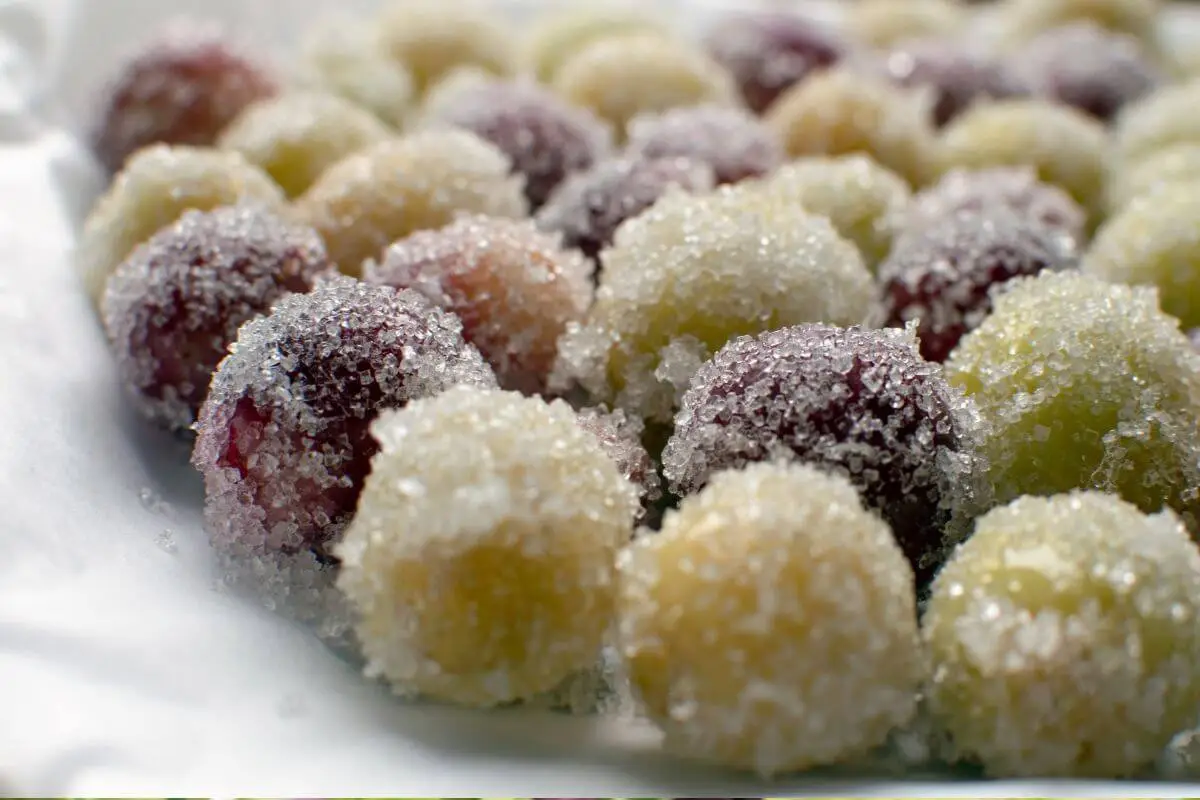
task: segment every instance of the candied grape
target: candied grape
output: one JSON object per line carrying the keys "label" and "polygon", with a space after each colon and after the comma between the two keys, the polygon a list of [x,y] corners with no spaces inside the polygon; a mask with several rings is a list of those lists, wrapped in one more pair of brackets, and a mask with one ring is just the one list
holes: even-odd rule
{"label": "candied grape", "polygon": [[951,36],[959,33],[968,22],[968,14],[962,3],[955,0],[860,0],[849,6],[846,27],[849,34],[859,41],[877,48],[886,48],[908,40]]}
{"label": "candied grape", "polygon": [[1113,138],[1119,168],[1126,169],[1135,162],[1177,144],[1200,144],[1200,78],[1188,82],[1164,87],[1124,107],[1116,120]]}
{"label": "candied grape", "polygon": [[947,377],[971,396],[990,425],[982,447],[989,463],[989,477],[999,502],[1008,502],[1024,494],[1048,495],[1085,487],[1116,493],[1149,513],[1171,505],[1193,529],[1200,530],[1196,487],[1200,485],[1200,431],[1195,410],[1200,401],[1200,360],[1174,319],[1159,309],[1156,290],[1111,284],[1078,272],[1045,271],[1035,277],[1011,280],[1006,291],[995,296],[993,313],[963,338],[946,363]]}
{"label": "candied grape", "polygon": [[295,204],[298,217],[318,230],[323,236],[333,261],[347,274],[359,275],[364,261],[380,257],[385,247],[412,232],[444,226],[464,211],[504,217],[523,217],[528,212],[520,177],[511,175],[509,160],[498,149],[469,132],[429,130],[382,142],[349,156],[328,169]]}
{"label": "candied grape", "polygon": [[1163,189],[1186,183],[1195,184],[1200,182],[1200,140],[1166,147],[1131,163],[1119,165],[1109,177],[1107,188],[1108,207],[1110,215],[1114,215],[1135,199],[1153,195]]}
{"label": "candied grape", "polygon": [[721,184],[736,183],[748,178],[759,177],[774,171],[783,161],[784,156],[781,144],[773,131],[759,119],[743,109],[710,105],[674,109],[665,112],[637,115],[628,126],[627,154],[645,159],[684,157],[708,164],[713,170],[716,181]]}
{"label": "candied grape", "polygon": [[911,719],[924,670],[917,625],[912,572],[883,521],[865,509],[850,482],[804,465],[769,463],[717,474],[705,490],[667,513],[661,533],[638,539],[618,560],[618,645],[635,693],[650,719],[664,731],[666,749],[695,759],[754,771],[766,776],[847,761],[883,743],[889,731]]}
{"label": "candied grape", "polygon": [[563,63],[551,86],[570,103],[589,109],[611,124],[619,136],[624,136],[627,123],[640,113],[667,111],[672,108],[708,104],[735,106],[740,102],[736,86],[728,72],[704,53],[684,43],[660,35],[641,33],[600,39],[582,49]]}
{"label": "candied grape", "polygon": [[494,145],[511,160],[514,172],[524,176],[526,197],[532,210],[540,208],[559,184],[569,175],[587,168],[610,153],[612,146],[612,131],[589,111],[571,106],[550,91],[532,82],[479,79],[469,79],[446,88],[447,94],[428,103],[430,113],[424,121],[428,124],[449,125],[467,130]]}
{"label": "candied grape", "polygon": [[383,9],[376,26],[378,40],[385,53],[409,70],[418,94],[423,93],[455,68],[470,65],[500,76],[512,75],[516,70],[519,56],[514,32],[480,3],[463,0],[394,0]]}
{"label": "candied grape", "polygon": [[1163,81],[1160,73],[1144,54],[1138,39],[1127,35],[1112,33],[1092,22],[1082,21],[1044,32],[1016,53],[1012,61],[1040,94],[1079,109],[1103,121],[1111,120],[1122,107],[1150,93]]}
{"label": "candied grape", "polygon": [[205,146],[213,144],[221,130],[251,102],[277,93],[277,80],[263,64],[237,48],[222,30],[180,19],[169,25],[124,64],[105,94],[103,108],[91,142],[95,154],[111,174],[120,170],[129,156],[149,145],[162,144]]}
{"label": "candied grape", "polygon": [[302,194],[330,166],[350,154],[391,137],[393,133],[372,113],[336,95],[308,92],[286,93],[249,105],[225,130],[217,141],[220,148],[239,152],[270,175],[291,198]]}
{"label": "candied grape", "polygon": [[1069,253],[1078,249],[1084,241],[1086,233],[1086,214],[1070,195],[1057,186],[1040,181],[1035,170],[1029,167],[998,167],[971,170],[955,169],[948,172],[935,184],[918,193],[913,199],[905,228],[907,232],[918,233],[957,213],[965,211],[988,212],[995,208],[1008,210],[1056,235],[1062,250]]}
{"label": "candied grape", "polygon": [[1067,269],[1077,266],[1073,251],[1065,251],[1053,232],[999,205],[982,211],[959,211],[912,235],[904,237],[879,269],[881,300],[879,312],[881,324],[903,328],[909,321],[919,321],[918,335],[922,357],[932,362],[943,362],[966,332],[976,327],[992,311],[991,290],[1016,277],[1036,274],[1045,269]]}
{"label": "candied grape", "polygon": [[577,415],[578,423],[598,438],[604,450],[617,465],[622,475],[636,487],[642,505],[638,513],[638,519],[644,519],[650,505],[662,498],[661,481],[654,462],[641,440],[645,425],[641,419],[628,415],[620,409],[610,412],[600,406],[580,410]]}
{"label": "candied grape", "polygon": [[912,185],[919,186],[932,176],[935,142],[930,113],[932,97],[927,88],[899,89],[843,66],[811,75],[783,94],[768,112],[768,122],[777,132],[789,157],[864,154],[903,177]]}
{"label": "candied grape", "polygon": [[1007,166],[1028,166],[1035,170],[1040,180],[1062,187],[1079,204],[1097,217],[1103,212],[1103,195],[1108,147],[1107,132],[1101,123],[1075,109],[1036,99],[1009,99],[973,106],[944,129],[940,150],[943,173],[955,169],[976,169]]}
{"label": "candied grape", "polygon": [[882,74],[899,85],[908,87],[929,86],[935,93],[932,115],[935,126],[942,127],[973,104],[992,99],[1030,95],[1030,87],[1004,62],[981,53],[968,42],[958,40],[922,39],[899,44],[883,57],[878,67]]}
{"label": "candied grape", "polygon": [[1106,280],[1129,284],[1158,286],[1161,309],[1176,317],[1188,328],[1200,325],[1200,226],[1200,188],[1196,184],[1180,183],[1161,189],[1152,196],[1133,201],[1101,227],[1084,259],[1084,270]]}
{"label": "candied grape", "polygon": [[1003,41],[1019,47],[1043,32],[1079,21],[1088,21],[1112,32],[1134,36],[1147,45],[1157,47],[1157,21],[1163,4],[1161,0],[1007,0],[1001,7],[1001,17],[996,20]]}
{"label": "candied grape", "polygon": [[865,156],[851,155],[836,157],[811,157],[798,159],[783,166],[766,180],[754,185],[754,191],[766,191],[799,205],[807,212],[829,218],[839,234],[856,245],[869,269],[873,270],[890,251],[896,236],[902,229],[911,192],[904,179]]}
{"label": "candied grape", "polygon": [[1148,517],[1118,498],[1097,492],[1074,492],[1047,498],[1026,497],[988,513],[938,577],[924,617],[923,633],[934,664],[929,700],[936,719],[948,729],[958,747],[996,776],[1119,778],[1138,775],[1153,762],[1175,733],[1193,724],[1200,699],[1200,680],[1194,667],[1200,657],[1200,552],[1177,517],[1168,511]]}
{"label": "candied grape", "polygon": [[278,186],[264,173],[239,154],[184,146],[152,145],[131,157],[103,196],[96,203],[83,227],[76,257],[86,291],[96,305],[100,303],[109,276],[136,247],[189,209],[208,210],[224,205],[259,204],[269,209],[282,210],[286,205],[286,199]]}
{"label": "candied grape", "polygon": [[343,563],[338,583],[357,613],[356,633],[366,655],[368,676],[385,678],[400,695],[420,694],[472,706],[493,706],[549,692],[574,673],[593,666],[610,625],[615,599],[615,560],[618,549],[630,539],[637,496],[593,435],[578,425],[574,412],[563,402],[462,386],[381,416],[371,430],[380,443],[356,515],[337,551]]}
{"label": "candied grape", "polygon": [[[368,426],[382,409],[403,406],[411,400],[436,394],[455,384],[495,387],[495,377],[474,347],[464,342],[457,318],[434,307],[419,294],[370,285],[337,275],[321,282],[308,294],[286,296],[268,315],[243,324],[230,355],[217,368],[196,427],[198,434],[192,460],[206,480],[205,521],[213,545],[235,572],[282,574],[279,583],[256,586],[270,601],[296,603],[289,609],[299,616],[322,613],[331,590],[330,550],[353,514],[376,447]],[[316,598],[305,597],[305,588],[313,590]]]}
{"label": "candied grape", "polygon": [[534,22],[526,40],[524,49],[525,61],[538,81],[547,84],[552,83],[563,63],[598,39],[640,33],[651,33],[669,36],[669,26],[661,19],[647,13],[635,3],[615,3],[610,0],[596,2],[566,4],[541,14]]}
{"label": "candied grape", "polygon": [[388,247],[381,263],[367,262],[364,278],[369,282],[416,290],[438,306],[457,315],[463,321],[463,334],[495,369],[501,387],[530,394],[543,391],[557,353],[557,340],[569,323],[583,319],[592,300],[591,264],[579,253],[562,249],[557,238],[539,231],[531,221],[465,215],[442,229],[416,232]]}
{"label": "candied grape", "polygon": [[915,570],[918,586],[925,586],[957,537],[975,488],[975,417],[961,394],[947,385],[938,367],[921,360],[912,333],[899,330],[865,330],[812,324],[774,330],[756,337],[740,337],[729,342],[695,374],[675,420],[675,430],[663,454],[663,472],[672,491],[685,496],[701,489],[716,471],[780,457],[794,458],[846,476],[859,490],[868,506],[880,511]]}
{"label": "candied grape", "polygon": [[178,432],[190,428],[206,395],[211,377],[243,323],[266,312],[284,294],[309,291],[315,277],[329,269],[324,247],[315,231],[289,223],[262,209],[230,206],[207,212],[190,211],[137,248],[110,277],[102,304],[105,327],[116,354],[118,371],[144,415]]}
{"label": "candied grape", "polygon": [[668,423],[694,369],[733,336],[818,320],[849,324],[861,321],[869,310],[874,285],[855,247],[839,236],[827,218],[807,215],[793,204],[771,195],[724,187],[712,194],[696,198],[674,191],[618,230],[613,246],[603,254],[604,267],[596,299],[584,327],[573,327],[560,344],[560,373],[573,379],[599,399],[645,419]]}
{"label": "candied grape", "polygon": [[785,91],[812,72],[835,64],[846,54],[848,47],[839,34],[823,24],[798,14],[772,10],[741,10],[717,19],[705,40],[706,50],[732,74],[748,107],[755,113],[762,113]]}
{"label": "candied grape", "polygon": [[638,215],[651,206],[672,186],[688,192],[703,192],[712,189],[715,182],[711,168],[706,164],[682,158],[646,159],[622,157],[603,160],[588,170],[567,178],[539,211],[536,222],[542,229],[561,235],[565,246],[578,249],[598,264],[598,256],[611,242],[616,229],[625,221]]}
{"label": "candied grape", "polygon": [[302,84],[336,94],[370,111],[382,121],[395,128],[401,128],[407,123],[414,100],[415,90],[412,77],[404,66],[392,60],[384,51],[371,28],[356,17],[333,16],[319,19],[302,44],[299,77]]}

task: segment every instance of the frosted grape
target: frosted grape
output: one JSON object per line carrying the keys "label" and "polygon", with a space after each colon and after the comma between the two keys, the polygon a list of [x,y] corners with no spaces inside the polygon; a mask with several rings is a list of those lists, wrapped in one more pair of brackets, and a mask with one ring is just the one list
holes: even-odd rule
{"label": "frosted grape", "polygon": [[729,184],[771,173],[783,162],[784,156],[781,144],[773,131],[747,110],[718,106],[695,106],[635,117],[628,127],[627,154],[645,159],[672,158],[688,158],[711,166],[718,184]]}

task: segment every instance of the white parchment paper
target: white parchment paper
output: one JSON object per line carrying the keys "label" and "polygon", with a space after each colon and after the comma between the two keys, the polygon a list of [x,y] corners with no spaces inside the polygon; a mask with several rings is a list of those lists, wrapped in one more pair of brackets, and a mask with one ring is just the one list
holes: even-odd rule
{"label": "white parchment paper", "polygon": [[[75,232],[100,186],[99,176],[70,133],[84,119],[94,93],[121,53],[167,15],[187,11],[240,20],[268,48],[295,37],[316,0],[0,0],[0,795],[318,796],[323,795],[557,796],[788,795],[1054,796],[1067,794],[1165,797],[1199,792],[1169,785],[833,782],[811,777],[766,787],[737,776],[673,762],[657,754],[652,731],[623,723],[524,712],[489,714],[403,705],[361,677],[308,634],[239,597],[219,593],[199,519],[201,488],[182,445],[138,421],[121,398],[102,338],[70,264]],[[686,0],[667,4],[685,25],[703,19]],[[369,7],[372,0],[338,0],[338,10]]]}

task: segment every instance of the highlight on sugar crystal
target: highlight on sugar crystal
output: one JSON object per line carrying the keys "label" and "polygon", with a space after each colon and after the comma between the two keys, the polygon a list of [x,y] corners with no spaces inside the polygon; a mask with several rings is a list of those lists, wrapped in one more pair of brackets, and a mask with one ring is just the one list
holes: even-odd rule
{"label": "highlight on sugar crystal", "polygon": [[650,720],[664,732],[666,750],[696,760],[755,771],[766,776],[842,762],[865,754],[913,716],[925,665],[919,646],[912,572],[885,523],[864,507],[850,482],[801,464],[766,463],[717,474],[706,489],[666,515],[661,533],[639,539],[619,558],[618,647],[636,697]]}
{"label": "highlight on sugar crystal", "polygon": [[883,166],[902,176],[913,186],[920,186],[931,178],[936,165],[934,161],[935,140],[931,120],[932,92],[924,88],[903,89],[863,74],[849,67],[838,67],[814,73],[784,93],[767,112],[767,121],[782,139],[786,153],[792,157],[816,156],[867,155]]}
{"label": "highlight on sugar crystal", "polygon": [[702,51],[685,42],[655,34],[635,33],[623,36],[603,38],[588,45],[564,62],[550,86],[570,103],[589,109],[610,124],[619,137],[623,137],[627,123],[639,114],[665,111],[673,108],[707,104],[735,106],[741,102],[737,87],[728,71]]}
{"label": "highlight on sugar crystal", "polygon": [[294,204],[297,218],[313,226],[324,238],[332,260],[349,276],[360,275],[364,261],[378,259],[389,244],[416,231],[441,227],[465,211],[515,219],[528,215],[522,178],[511,174],[509,160],[501,151],[468,131],[425,130],[378,143],[333,165]]}
{"label": "highlight on sugar crystal", "polygon": [[641,4],[624,0],[600,0],[596,2],[563,4],[559,7],[544,9],[534,19],[524,40],[523,59],[529,71],[542,83],[551,84],[565,62],[597,40],[641,33],[657,34],[666,37],[670,35],[668,23]]}
{"label": "highlight on sugar crystal", "polygon": [[793,459],[845,477],[859,491],[865,504],[883,517],[913,567],[919,589],[926,586],[958,537],[973,508],[985,499],[979,495],[981,471],[975,448],[980,424],[965,397],[946,383],[938,366],[922,360],[911,332],[900,330],[866,330],[809,323],[731,340],[696,372],[683,399],[674,430],[661,458],[670,490],[684,497],[701,490],[719,470],[780,458]]}
{"label": "highlight on sugar crystal", "polygon": [[1045,495],[1092,488],[1117,494],[1149,514],[1171,506],[1192,530],[1200,530],[1200,425],[1195,410],[1200,402],[1200,358],[1174,318],[1160,310],[1156,290],[1112,284],[1079,272],[1044,271],[1034,277],[1013,280],[994,299],[994,312],[963,338],[946,363],[947,378],[973,398],[982,416],[990,421],[982,446],[997,502],[1008,502],[1026,494]]}
{"label": "highlight on sugar crystal", "polygon": [[191,210],[138,247],[109,278],[101,307],[106,332],[116,358],[118,373],[143,416],[180,433],[190,428],[208,391],[210,379],[244,322],[266,313],[284,295],[309,291],[315,279],[330,269],[324,247],[314,230],[290,222],[259,207],[230,206],[207,212]]}
{"label": "highlight on sugar crystal", "polygon": [[343,562],[338,584],[355,611],[355,631],[367,660],[367,675],[385,679],[398,694],[423,695],[464,705],[487,707],[530,698],[555,688],[570,675],[594,665],[610,627],[616,594],[615,561],[618,549],[629,541],[637,500],[635,491],[592,434],[579,425],[569,405],[481,388],[459,387],[384,415],[371,427],[379,446],[356,515],[336,553]]}
{"label": "highlight on sugar crystal", "polygon": [[1200,138],[1195,142],[1186,142],[1169,146],[1131,162],[1117,165],[1109,176],[1106,192],[1110,216],[1114,216],[1134,200],[1153,195],[1164,189],[1180,184],[1200,182]]}
{"label": "highlight on sugar crystal", "polygon": [[625,155],[646,159],[687,158],[701,162],[711,167],[718,184],[730,184],[770,174],[780,166],[784,159],[783,148],[775,133],[757,117],[745,109],[710,105],[701,105],[636,116],[630,121]]}
{"label": "highlight on sugar crystal", "polygon": [[281,210],[287,205],[283,193],[268,175],[239,154],[184,146],[153,145],[138,152],[129,160],[94,206],[83,227],[76,250],[76,263],[88,294],[95,305],[100,303],[109,276],[136,247],[189,209],[208,210],[221,206],[239,204],[257,204],[272,210]]}
{"label": "highlight on sugar crystal", "polygon": [[884,48],[912,39],[953,36],[960,33],[969,21],[968,12],[962,3],[955,0],[859,0],[847,8],[846,31],[854,38],[872,47]]}
{"label": "highlight on sugar crystal", "polygon": [[269,315],[248,322],[239,330],[236,344],[217,369],[195,428],[198,435],[191,461],[205,478],[205,526],[229,581],[257,592],[268,604],[302,620],[316,622],[328,634],[345,632],[344,606],[333,590],[334,546],[354,514],[371,459],[378,447],[368,428],[379,413],[460,384],[494,388],[495,376],[474,347],[463,341],[461,322],[414,292],[366,284],[335,274],[304,295],[290,295],[279,302]]}
{"label": "highlight on sugar crystal", "polygon": [[1200,553],[1182,522],[1170,510],[1148,516],[1115,496],[1084,490],[1050,497],[1023,497],[978,519],[975,532],[939,574],[923,618],[923,633],[934,671],[927,696],[936,721],[947,728],[962,756],[981,763],[991,776],[1123,778],[1144,774],[1175,734],[1193,724],[1200,691],[1195,665],[1200,655],[1200,639],[1195,622],[1200,610]]}
{"label": "highlight on sugar crystal", "polygon": [[619,227],[613,245],[601,255],[604,266],[594,304],[584,325],[571,328],[560,343],[559,382],[576,381],[596,398],[650,421],[669,422],[694,370],[732,337],[822,319],[841,324],[859,323],[868,312],[873,289],[871,277],[855,247],[837,234],[828,219],[799,211],[794,203],[738,187],[724,187],[711,194],[695,197],[679,192],[668,193],[647,211]]}
{"label": "highlight on sugar crystal", "polygon": [[394,133],[370,111],[334,94],[298,91],[285,93],[247,106],[220,135],[217,142],[219,148],[238,152],[268,173],[289,197],[297,197],[307,190],[326,169],[351,154],[392,137]]}

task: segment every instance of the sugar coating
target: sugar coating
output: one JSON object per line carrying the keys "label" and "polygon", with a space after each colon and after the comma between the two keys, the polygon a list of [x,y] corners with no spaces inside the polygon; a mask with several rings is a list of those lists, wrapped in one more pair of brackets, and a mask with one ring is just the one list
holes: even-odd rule
{"label": "sugar coating", "polygon": [[960,522],[975,500],[978,470],[974,449],[978,421],[962,394],[948,386],[938,366],[921,360],[912,332],[901,330],[867,330],[812,324],[778,329],[760,335],[733,339],[695,373],[675,420],[675,430],[663,453],[663,471],[671,490],[683,496],[698,491],[720,470],[777,458],[795,459],[844,476],[861,492],[865,503],[883,516],[915,570],[919,587],[925,585],[961,532]]}
{"label": "sugar coating", "polygon": [[1106,189],[1106,194],[1110,216],[1114,215],[1135,199],[1156,194],[1159,190],[1182,183],[1200,182],[1200,138],[1196,141],[1172,145],[1126,164],[1119,164],[1110,174]]}
{"label": "sugar coating", "polygon": [[375,36],[372,28],[357,17],[336,15],[319,17],[301,43],[298,77],[302,85],[337,94],[370,111],[392,128],[402,128],[409,119],[416,93],[412,77],[407,68],[391,59]]}
{"label": "sugar coating", "polygon": [[155,234],[119,266],[109,280],[102,303],[103,321],[115,354],[119,374],[143,415],[177,432],[189,429],[208,391],[210,378],[243,323],[269,311],[274,302],[287,293],[308,291],[316,277],[329,269],[324,246],[315,232],[255,207],[233,206],[207,212],[187,211],[178,221]]}
{"label": "sugar coating", "polygon": [[1000,205],[979,211],[959,211],[920,231],[903,238],[879,268],[880,296],[879,320],[881,324],[900,327],[917,320],[921,354],[929,361],[943,362],[966,332],[977,327],[992,309],[991,292],[1016,277],[1034,275],[1044,270],[1074,269],[1078,264],[1074,249],[1065,249],[1055,232]]}
{"label": "sugar coating", "polygon": [[990,424],[982,446],[990,464],[989,477],[998,502],[1008,502],[1024,494],[1047,495],[1084,487],[1115,493],[1150,513],[1170,505],[1195,530],[1199,530],[1200,428],[1195,411],[1200,400],[1200,359],[1174,319],[1160,310],[1156,290],[1111,284],[1081,273],[1044,271],[1035,277],[1014,280],[994,300],[994,312],[963,338],[945,365],[950,381],[966,390]]}
{"label": "sugar coating", "polygon": [[519,51],[515,34],[504,21],[481,4],[467,0],[392,0],[381,13],[375,25],[379,43],[391,58],[405,67],[411,75],[419,95],[456,67],[471,65],[501,76],[515,73],[519,60]]}
{"label": "sugar coating", "polygon": [[800,14],[771,9],[742,9],[717,18],[704,39],[705,47],[712,57],[732,74],[748,107],[755,113],[761,114],[786,90],[815,70],[826,68],[840,61],[850,48],[839,33],[830,27]]}
{"label": "sugar coating", "polygon": [[535,18],[524,41],[523,52],[525,66],[541,83],[551,84],[563,63],[596,40],[635,33],[655,33],[665,36],[669,35],[669,27],[664,20],[648,12],[636,2],[618,2],[604,0],[597,2],[564,4],[556,8],[544,10]]}
{"label": "sugar coating", "polygon": [[614,233],[623,222],[638,215],[651,206],[671,188],[697,193],[711,190],[715,183],[713,171],[707,164],[686,158],[667,158],[653,159],[618,157],[602,160],[589,169],[567,178],[537,213],[536,220],[541,229],[559,234],[566,246],[576,248],[597,263],[600,252],[611,244]]}
{"label": "sugar coating", "polygon": [[611,623],[614,605],[616,553],[630,538],[637,495],[592,434],[580,427],[566,403],[471,387],[455,387],[434,398],[414,401],[401,411],[382,414],[371,430],[380,444],[355,517],[337,551],[343,563],[338,583],[357,613],[356,632],[367,660],[367,676],[384,678],[400,695],[420,694],[465,705],[486,707],[534,697],[595,662]]}
{"label": "sugar coating", "polygon": [[270,175],[289,197],[296,197],[306,191],[326,169],[350,154],[391,137],[394,133],[371,112],[337,95],[313,92],[294,92],[279,95],[250,105],[224,130],[217,142],[218,147],[239,152]]}
{"label": "sugar coating", "polygon": [[495,376],[474,347],[463,342],[460,322],[414,292],[401,292],[336,275],[319,283],[310,294],[286,296],[271,313],[242,325],[230,355],[218,366],[196,426],[198,436],[191,461],[205,477],[205,520],[210,539],[237,583],[247,583],[272,603],[298,617],[326,624],[340,602],[332,588],[331,549],[351,518],[376,445],[367,427],[382,409],[400,407],[413,399],[434,395],[456,384],[495,387]]}
{"label": "sugar coating", "polygon": [[883,521],[864,509],[850,482],[803,465],[768,463],[717,474],[702,493],[685,499],[677,512],[668,512],[661,533],[641,538],[622,553],[618,565],[618,643],[633,687],[646,713],[665,733],[665,748],[687,757],[771,775],[851,760],[883,742],[891,728],[905,723],[914,713],[916,690],[925,673],[918,637],[912,572]]}
{"label": "sugar coating", "polygon": [[1087,234],[1087,215],[1081,206],[1067,193],[1056,185],[1039,180],[1036,170],[1026,166],[973,169],[953,169],[943,175],[939,181],[916,194],[910,206],[905,228],[907,232],[918,233],[962,211],[988,212],[997,207],[1010,211],[1056,235],[1065,253],[1082,247]]}
{"label": "sugar coating", "polygon": [[905,222],[911,191],[903,178],[862,154],[834,157],[809,157],[792,160],[756,186],[756,190],[766,191],[801,206],[805,211],[828,218],[840,235],[856,245],[869,269],[873,270],[888,253]]}
{"label": "sugar coating", "polygon": [[96,203],[85,222],[76,251],[76,262],[88,295],[99,305],[109,276],[136,247],[189,209],[208,210],[224,205],[257,204],[273,210],[282,210],[287,203],[283,193],[270,177],[239,154],[184,146],[153,145],[134,154]]}
{"label": "sugar coating", "polygon": [[368,262],[363,278],[369,282],[416,290],[437,305],[462,319],[464,335],[494,368],[501,387],[530,394],[543,391],[557,355],[557,341],[569,323],[583,319],[593,299],[592,266],[580,253],[563,249],[556,237],[539,231],[531,220],[514,220],[473,215],[463,216],[441,229],[416,232],[389,247],[380,263]]}
{"label": "sugar coating", "polygon": [[675,39],[652,33],[632,33],[624,35],[602,38],[591,43],[563,62],[551,85],[567,102],[589,109],[612,125],[618,136],[623,136],[628,122],[639,114],[665,111],[673,108],[707,104],[735,106],[741,103],[737,88],[729,72],[702,51]]}
{"label": "sugar coating", "polygon": [[213,25],[180,18],[163,27],[122,66],[104,94],[104,103],[91,138],[92,149],[110,174],[120,170],[129,156],[145,147],[156,143],[201,146],[211,145],[221,130],[249,103],[276,93],[280,87],[270,68],[233,41],[225,31]]}
{"label": "sugar coating", "polygon": [[[1002,41],[1012,46],[1019,46],[1045,31],[1080,21],[1089,21],[1105,29],[1118,33],[1132,35],[1152,47],[1158,47],[1156,26],[1163,4],[1162,0],[1009,0],[1002,6],[1001,16],[994,23],[1000,32]],[[1087,53],[1076,54],[1086,58]]]}
{"label": "sugar coating", "polygon": [[349,156],[329,168],[294,205],[298,218],[313,226],[323,236],[332,259],[346,274],[359,275],[365,260],[378,258],[389,244],[416,231],[441,227],[465,211],[515,219],[528,215],[521,177],[512,175],[506,155],[470,132],[458,130],[426,130],[377,144]]}
{"label": "sugar coating", "polygon": [[847,8],[846,30],[849,34],[859,41],[877,48],[885,48],[908,40],[951,36],[959,33],[969,21],[969,15],[963,4],[954,0],[860,0]]}
{"label": "sugar coating", "polygon": [[1178,318],[1186,329],[1200,325],[1200,230],[1197,225],[1200,214],[1200,187],[1190,183],[1177,183],[1130,203],[1101,227],[1084,259],[1084,270],[1109,281],[1139,285],[1157,286],[1161,309]]}
{"label": "sugar coating", "polygon": [[1125,105],[1151,93],[1165,78],[1144,51],[1140,41],[1131,35],[1112,32],[1087,19],[1043,32],[1014,54],[1012,61],[1038,92],[1059,102],[1074,106],[1104,121],[1111,120]]}
{"label": "sugar coating", "polygon": [[1031,90],[1027,82],[1004,61],[981,52],[967,40],[934,38],[912,40],[896,45],[882,57],[876,68],[889,79],[903,86],[929,86],[935,91],[935,99],[932,112],[935,125],[941,127],[975,103],[993,99],[1029,95]]}
{"label": "sugar coating", "polygon": [[1200,692],[1195,666],[1200,654],[1200,634],[1195,622],[1200,612],[1200,553],[1177,517],[1169,512],[1148,516],[1116,497],[1096,492],[1074,492],[1047,498],[1025,497],[981,517],[974,532],[938,577],[923,619],[923,634],[934,666],[929,695],[932,712],[950,731],[958,748],[976,759],[994,776],[1119,778],[1134,776],[1151,764],[1175,733],[1194,723]]}
{"label": "sugar coating", "polygon": [[1007,166],[1028,166],[1035,170],[1040,180],[1061,187],[1095,218],[1103,213],[1103,191],[1109,142],[1107,132],[1102,123],[1073,108],[1038,99],[1006,99],[972,107],[944,129],[940,150],[942,172],[958,169],[978,169]]}
{"label": "sugar coating", "polygon": [[776,134],[757,117],[744,109],[709,105],[701,105],[655,113],[639,115],[631,120],[628,126],[627,155],[643,158],[688,158],[708,164],[713,170],[717,182],[721,184],[736,183],[748,178],[763,176],[774,171],[784,160],[783,148]]}
{"label": "sugar coating", "polygon": [[444,88],[446,95],[436,100],[427,96],[425,124],[448,125],[468,130],[494,145],[510,159],[514,171],[524,177],[526,197],[532,210],[541,207],[556,187],[569,175],[587,168],[610,154],[612,147],[612,130],[588,110],[572,106],[547,89],[532,82],[479,79]]}
{"label": "sugar coating", "polygon": [[767,120],[782,139],[787,154],[794,158],[819,155],[832,156],[859,154],[867,155],[916,186],[924,183],[933,175],[935,142],[931,121],[932,93],[925,87],[910,89],[898,88],[863,75],[848,67],[837,67],[811,75],[783,94],[768,112]]}
{"label": "sugar coating", "polygon": [[641,419],[628,415],[623,410],[609,411],[601,407],[590,407],[577,411],[577,423],[596,436],[607,454],[617,465],[622,475],[635,486],[642,504],[638,511],[638,521],[644,519],[648,506],[658,501],[662,496],[661,482],[654,461],[641,441],[645,426]]}
{"label": "sugar coating", "polygon": [[1124,107],[1115,122],[1113,134],[1113,144],[1118,163],[1122,168],[1174,145],[1200,143],[1200,78],[1183,83],[1166,86]]}
{"label": "sugar coating", "polygon": [[724,187],[698,198],[674,191],[618,229],[613,246],[602,254],[604,266],[595,301],[585,325],[572,327],[561,342],[559,376],[569,375],[597,398],[645,419],[669,423],[693,369],[733,337],[793,324],[826,320],[837,325],[861,322],[868,311],[873,289],[871,276],[854,246],[839,236],[826,218],[803,213],[794,204],[769,194]]}

